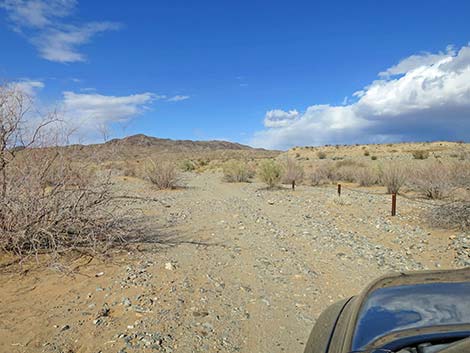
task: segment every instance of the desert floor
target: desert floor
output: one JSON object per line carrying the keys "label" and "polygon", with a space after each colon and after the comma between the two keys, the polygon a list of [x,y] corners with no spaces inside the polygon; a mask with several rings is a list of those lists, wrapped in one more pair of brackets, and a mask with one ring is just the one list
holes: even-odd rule
{"label": "desert floor", "polygon": [[220,174],[208,172],[201,174],[186,174],[186,188],[170,191],[157,191],[142,179],[117,177],[115,186],[131,195],[157,198],[163,202],[129,201],[129,208],[141,213],[148,231],[145,241],[111,253],[106,258],[82,256],[70,262],[62,261],[38,268],[31,266],[21,271],[15,266],[3,267],[0,273],[0,352],[122,352],[301,352],[318,315],[331,303],[356,294],[370,281],[390,271],[463,267],[462,243],[469,243],[468,236],[458,231],[446,231],[429,228],[423,216],[431,206],[423,200],[414,201],[398,196],[398,216],[390,217],[390,195],[385,194],[383,188],[344,188],[341,198],[336,197],[336,185],[322,187],[300,186],[296,189],[266,190],[261,183],[233,184],[222,182]]}

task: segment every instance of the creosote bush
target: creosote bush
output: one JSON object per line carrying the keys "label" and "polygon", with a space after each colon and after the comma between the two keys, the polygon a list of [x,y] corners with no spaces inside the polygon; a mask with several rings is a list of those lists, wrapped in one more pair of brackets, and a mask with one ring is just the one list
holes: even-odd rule
{"label": "creosote bush", "polygon": [[421,160],[427,159],[429,156],[429,151],[423,150],[415,150],[417,151],[413,151],[412,154],[414,159]]}
{"label": "creosote bush", "polygon": [[318,151],[317,153],[317,157],[320,159],[326,159],[327,156],[325,152],[321,151]]}
{"label": "creosote bush", "polygon": [[267,184],[269,188],[272,188],[279,184],[282,174],[282,168],[278,163],[273,160],[265,160],[260,163],[258,168],[257,175],[261,181]]}
{"label": "creosote bush", "polygon": [[179,174],[174,164],[170,162],[165,162],[149,160],[145,168],[147,179],[159,189],[173,189],[178,186],[179,178]]}
{"label": "creosote bush", "polygon": [[254,176],[254,172],[252,168],[245,162],[233,160],[227,161],[229,162],[224,163],[223,168],[224,180],[228,182],[248,182]]}
{"label": "creosote bush", "polygon": [[187,160],[183,160],[180,165],[182,171],[186,172],[190,172],[195,170],[196,167],[194,163],[190,160],[186,159]]}

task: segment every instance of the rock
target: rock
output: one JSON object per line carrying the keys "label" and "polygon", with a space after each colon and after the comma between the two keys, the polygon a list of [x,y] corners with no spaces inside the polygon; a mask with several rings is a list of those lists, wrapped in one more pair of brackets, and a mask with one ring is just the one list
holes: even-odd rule
{"label": "rock", "polygon": [[130,307],[132,304],[129,298],[125,297],[124,299],[123,297],[122,304],[126,307]]}
{"label": "rock", "polygon": [[100,277],[104,275],[104,272],[99,272],[95,274],[95,277]]}
{"label": "rock", "polygon": [[167,262],[165,265],[165,269],[167,270],[171,270],[170,271],[175,269],[174,265],[170,262]]}
{"label": "rock", "polygon": [[70,329],[70,327],[67,323],[66,325],[62,326],[60,330],[62,332]]}

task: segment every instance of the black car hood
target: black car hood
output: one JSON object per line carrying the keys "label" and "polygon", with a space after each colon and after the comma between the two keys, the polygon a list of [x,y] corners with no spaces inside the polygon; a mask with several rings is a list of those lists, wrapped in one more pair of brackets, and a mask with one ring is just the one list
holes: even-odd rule
{"label": "black car hood", "polygon": [[470,270],[461,270],[459,271],[446,271],[426,272],[414,274],[402,274],[382,278],[372,284],[360,297],[357,315],[353,318],[355,322],[354,329],[351,339],[351,350],[356,351],[374,347],[373,343],[379,341],[383,342],[383,337],[396,333],[411,332],[419,333],[423,331],[432,332],[432,328],[442,332],[444,327],[448,327],[449,331],[470,330]]}

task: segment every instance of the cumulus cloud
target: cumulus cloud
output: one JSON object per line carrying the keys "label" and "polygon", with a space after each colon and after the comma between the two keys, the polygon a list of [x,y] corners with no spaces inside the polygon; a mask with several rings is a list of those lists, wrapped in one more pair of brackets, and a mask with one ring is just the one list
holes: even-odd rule
{"label": "cumulus cloud", "polygon": [[149,92],[124,96],[108,96],[95,93],[93,94],[76,93],[68,91],[63,93],[63,100],[61,106],[64,116],[67,120],[83,130],[91,130],[96,129],[96,127],[118,122],[123,122],[144,112],[155,99],[157,96]]}
{"label": "cumulus cloud", "polygon": [[71,15],[74,11],[77,4],[77,0],[2,0],[0,5],[6,12],[13,29],[27,38],[37,49],[41,57],[50,61],[65,63],[85,61],[87,57],[78,50],[80,46],[91,41],[93,37],[102,32],[119,29],[120,25],[113,22],[93,22],[81,24],[71,24],[64,22],[65,18]]}
{"label": "cumulus cloud", "polygon": [[[270,148],[288,148],[295,145],[317,145],[329,143],[367,143],[412,140],[451,139],[470,139],[470,46],[464,46],[458,52],[448,49],[445,54],[423,54],[406,58],[396,65],[379,74],[380,78],[362,90],[353,94],[356,102],[340,106],[324,105],[311,105],[303,113],[291,114],[281,111],[268,111],[264,121],[266,130],[256,132],[251,142],[255,146]],[[271,114],[279,120],[269,118]]]}
{"label": "cumulus cloud", "polygon": [[283,127],[289,125],[290,122],[294,120],[299,117],[299,112],[296,110],[284,111],[279,109],[275,109],[267,112],[264,119],[264,125],[267,127]]}

